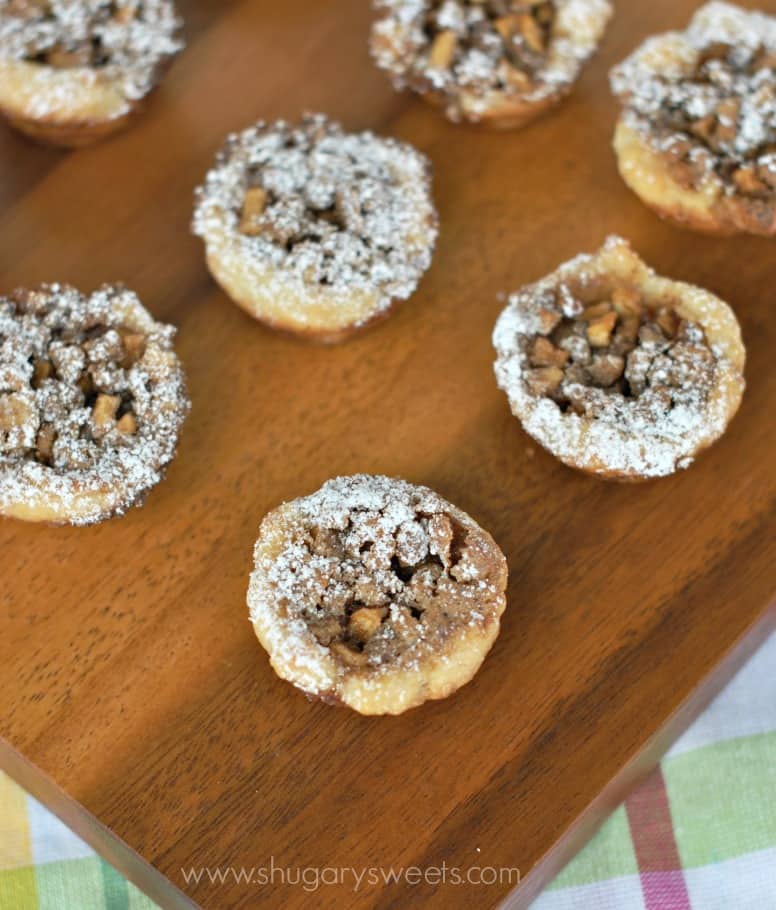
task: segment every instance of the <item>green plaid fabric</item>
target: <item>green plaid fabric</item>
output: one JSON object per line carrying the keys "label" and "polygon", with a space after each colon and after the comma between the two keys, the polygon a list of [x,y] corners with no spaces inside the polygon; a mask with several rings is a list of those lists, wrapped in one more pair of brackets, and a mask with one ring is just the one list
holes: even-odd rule
{"label": "green plaid fabric", "polygon": [[[774,635],[704,714],[675,745],[657,770],[616,810],[596,836],[534,904],[532,910],[776,910],[776,639]],[[0,910],[154,910],[155,905],[35,801],[0,773]]]}

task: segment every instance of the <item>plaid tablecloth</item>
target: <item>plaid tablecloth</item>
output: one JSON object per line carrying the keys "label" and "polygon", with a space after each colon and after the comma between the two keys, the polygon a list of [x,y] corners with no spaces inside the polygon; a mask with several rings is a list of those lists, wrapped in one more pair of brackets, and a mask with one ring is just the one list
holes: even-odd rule
{"label": "plaid tablecloth", "polygon": [[[532,910],[776,910],[776,634],[758,652],[718,698],[673,747],[660,766],[609,819],[598,834],[533,905]],[[152,910],[155,906],[47,811],[0,773],[0,910]]]}

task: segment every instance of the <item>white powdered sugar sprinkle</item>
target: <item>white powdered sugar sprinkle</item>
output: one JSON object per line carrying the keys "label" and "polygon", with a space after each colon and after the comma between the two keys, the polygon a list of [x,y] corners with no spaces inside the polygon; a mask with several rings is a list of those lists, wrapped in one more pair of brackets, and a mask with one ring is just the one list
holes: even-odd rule
{"label": "white powdered sugar sprinkle", "polygon": [[[379,16],[372,30],[371,51],[377,65],[388,72],[398,90],[408,87],[423,93],[429,91],[443,97],[448,117],[476,119],[504,98],[520,98],[532,104],[565,92],[575,81],[583,64],[595,50],[612,10],[609,0],[550,0],[544,3],[529,3],[518,0],[489,0],[480,3],[469,0],[374,0]],[[454,47],[441,62],[437,57],[435,42],[441,35],[454,41]]]}
{"label": "white powdered sugar sprinkle", "polygon": [[[408,145],[367,132],[350,134],[323,115],[307,115],[298,127],[282,121],[271,124],[260,123],[230,137],[198,193],[192,231],[221,257],[242,259],[264,267],[280,298],[289,292],[304,305],[315,305],[323,294],[334,301],[345,294],[360,292],[378,297],[378,309],[387,309],[392,300],[409,298],[429,264],[437,234],[437,220],[430,194],[430,165],[425,157]],[[266,205],[255,230],[249,234],[240,229],[247,192],[258,188],[266,196]]]}
{"label": "white powdered sugar sprinkle", "polygon": [[720,183],[729,194],[741,192],[754,197],[771,196],[776,190],[776,17],[744,10],[731,4],[715,0],[699,8],[685,32],[672,32],[652,37],[611,72],[612,89],[625,106],[624,121],[658,151],[668,153],[685,162],[690,179],[695,184],[710,178]]}
{"label": "white powdered sugar sprinkle", "polygon": [[71,287],[54,284],[0,298],[0,510],[13,505],[58,504],[61,520],[84,525],[125,511],[162,478],[166,464],[173,458],[181,425],[189,409],[184,377],[172,346],[174,328],[155,322],[134,293],[120,286],[106,286],[87,296]]}
{"label": "white powdered sugar sprinkle", "polygon": [[[368,678],[396,668],[418,669],[426,656],[443,657],[462,630],[496,621],[501,612],[506,574],[503,557],[493,541],[467,516],[427,488],[384,476],[358,475],[333,479],[312,495],[290,502],[266,518],[255,551],[255,566],[248,597],[252,620],[261,624],[271,650],[292,661],[305,678],[304,688],[313,692],[328,677],[316,669],[320,661],[335,656],[341,673],[357,672]],[[279,525],[272,517],[280,514]]]}
{"label": "white powdered sugar sprinkle", "polygon": [[[96,83],[103,81],[118,86],[127,103],[141,99],[156,85],[163,65],[184,47],[180,36],[181,22],[171,0],[127,0],[123,2],[102,0],[0,0],[0,60],[28,61],[47,68],[54,74],[77,68]],[[45,83],[52,97],[39,98],[37,114],[43,116],[58,109],[56,78]]]}
{"label": "white powdered sugar sprinkle", "polygon": [[[557,457],[575,467],[634,478],[664,476],[689,466],[697,449],[723,433],[730,416],[729,402],[716,392],[728,382],[743,382],[721,348],[705,340],[704,330],[716,335],[721,326],[707,301],[729,309],[702,290],[658,279],[630,250],[623,240],[612,236],[598,254],[577,256],[546,278],[511,295],[494,328],[493,343],[497,354],[495,373],[499,387],[507,394],[513,413],[519,418],[525,431]],[[591,382],[589,374],[583,387],[558,373],[555,391],[542,395],[532,384],[538,372],[530,359],[531,345],[549,334],[544,324],[549,315],[551,328],[561,324],[557,320],[577,318],[583,311],[576,294],[589,281],[600,282],[601,259],[615,256],[637,261],[643,282],[661,281],[661,295],[671,283],[682,300],[700,314],[701,325],[682,321],[679,340],[661,339],[658,345],[645,340],[644,327],[630,352],[619,357],[618,380],[604,389]],[[561,343],[567,351],[575,352],[573,337]],[[588,346],[586,370],[592,370]]]}

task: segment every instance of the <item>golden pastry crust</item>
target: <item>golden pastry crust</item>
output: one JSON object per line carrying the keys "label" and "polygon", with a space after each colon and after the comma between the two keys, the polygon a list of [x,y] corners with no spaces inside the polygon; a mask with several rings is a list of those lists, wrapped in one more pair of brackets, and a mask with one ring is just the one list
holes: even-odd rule
{"label": "golden pastry crust", "polygon": [[485,3],[466,0],[377,0],[376,7],[381,14],[371,31],[371,53],[378,66],[389,73],[397,89],[411,88],[431,103],[442,108],[453,122],[463,120],[503,129],[521,127],[557,105],[571,90],[585,62],[596,50],[613,10],[608,0],[489,0]]}
{"label": "golden pastry crust", "polygon": [[741,232],[776,237],[776,18],[745,11],[726,3],[710,2],[700,9],[684,33],[672,32],[649,39],[635,53],[612,71],[612,88],[625,107],[616,129],[614,146],[621,175],[628,186],[660,216],[691,229],[722,236]]}
{"label": "golden pastry crust", "polygon": [[728,304],[701,288],[659,276],[642,262],[623,239],[612,236],[596,254],[580,256],[561,266],[550,276],[513,294],[495,327],[496,376],[524,430],[565,464],[609,480],[634,481],[663,476],[688,467],[698,454],[719,438],[738,409],[743,393],[745,352],[737,319]]}
{"label": "golden pastry crust", "polygon": [[313,697],[352,708],[362,714],[399,714],[428,700],[445,698],[473,678],[498,634],[500,617],[505,608],[506,562],[495,541],[468,516],[427,488],[380,476],[358,475],[330,480],[315,494],[282,505],[264,517],[254,551],[255,565],[247,595],[251,621],[276,673]]}
{"label": "golden pastry crust", "polygon": [[0,112],[12,126],[38,142],[65,147],[77,147],[91,144],[124,128],[140,113],[174,54],[183,46],[176,36],[180,24],[170,0],[130,0],[115,5],[106,1],[89,4],[82,0],[63,6],[59,0],[1,0],[0,5]]}
{"label": "golden pastry crust", "polygon": [[118,286],[107,286],[87,297],[67,286],[47,285],[32,291],[17,291],[0,301],[0,515],[36,522],[90,524],[118,514],[141,502],[146,492],[162,479],[166,466],[174,455],[179,432],[189,408],[183,373],[172,346],[174,328],[156,322],[132,292]]}
{"label": "golden pastry crust", "polygon": [[407,145],[368,133],[348,134],[321,115],[308,115],[297,128],[283,122],[257,125],[229,138],[198,194],[192,230],[205,241],[207,267],[228,295],[253,317],[271,327],[323,342],[337,342],[387,315],[396,302],[410,296],[429,265],[437,233],[437,219],[430,193],[430,167],[426,158]]}

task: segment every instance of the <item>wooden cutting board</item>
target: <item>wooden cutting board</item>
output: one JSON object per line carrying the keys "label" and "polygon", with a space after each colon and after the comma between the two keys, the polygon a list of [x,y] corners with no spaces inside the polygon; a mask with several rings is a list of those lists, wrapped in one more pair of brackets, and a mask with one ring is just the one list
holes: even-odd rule
{"label": "wooden cutting board", "polygon": [[[143,121],[116,140],[71,155],[38,148],[4,129],[0,130],[0,260],[3,291],[44,280],[69,281],[89,290],[107,279],[130,283],[157,316],[176,323],[194,405],[176,462],[142,509],[96,527],[71,530],[1,521],[0,764],[166,907],[244,908],[249,907],[490,907],[506,898],[524,908],[773,624],[776,408],[775,243],[756,239],[711,240],[663,225],[626,190],[617,175],[609,143],[617,110],[607,88],[607,71],[649,33],[685,24],[696,4],[690,0],[621,3],[601,51],[564,107],[522,132],[500,133],[450,125],[420,101],[395,94],[367,58],[366,39],[371,15],[366,0],[192,1],[183,3],[190,41]],[[475,681],[454,697],[395,718],[371,719],[315,703],[275,677],[248,624],[245,597],[252,547],[262,515],[282,500],[315,490],[329,476],[378,471],[430,485],[477,518],[498,539],[510,563],[509,605],[499,640]],[[610,231],[624,234],[659,271],[709,287],[736,307],[749,351],[747,395],[729,433],[685,474],[644,485],[608,485],[567,470],[525,437],[493,380],[490,334],[501,305],[496,295],[538,278],[572,255],[596,248]],[[262,117],[297,117],[303,109],[324,110],[353,129],[369,128],[413,142],[433,159],[442,232],[433,265],[416,295],[386,323],[340,347],[316,348],[263,330],[228,301],[207,276],[200,245],[188,232],[193,192],[226,133]],[[183,867],[265,867],[518,867],[524,884],[480,886],[323,887],[314,894],[286,885],[185,883]]]}

